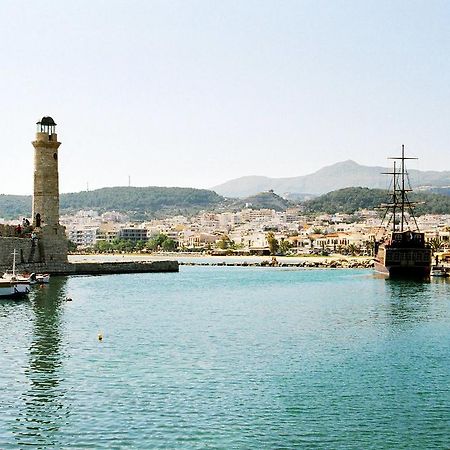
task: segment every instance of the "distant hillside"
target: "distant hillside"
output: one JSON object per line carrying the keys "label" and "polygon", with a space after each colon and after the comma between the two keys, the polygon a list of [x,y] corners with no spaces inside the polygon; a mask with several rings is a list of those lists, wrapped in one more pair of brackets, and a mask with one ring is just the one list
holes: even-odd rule
{"label": "distant hillside", "polygon": [[230,205],[238,208],[242,208],[247,206],[253,209],[272,209],[276,211],[284,211],[288,208],[295,205],[296,203],[291,202],[283,198],[271,191],[266,192],[262,192],[257,194],[235,202]]}
{"label": "distant hillside", "polygon": [[[364,188],[358,187],[356,188],[346,188],[330,192],[315,199],[304,202],[303,205],[306,213],[326,213],[330,214],[339,213],[345,213],[350,214],[362,209],[374,209],[385,203],[389,200],[388,193],[386,190]],[[450,214],[450,196],[442,195],[426,192],[418,192],[409,194],[409,201],[419,202],[415,209],[415,214],[418,216],[425,214]]]}
{"label": "distant hillside", "polygon": [[31,217],[32,200],[32,196],[8,195],[0,194],[0,218],[11,219],[21,217]]}
{"label": "distant hillside", "polygon": [[[383,189],[388,188],[389,178],[381,172],[386,172],[387,168],[358,165],[355,161],[347,160],[323,168],[312,174],[297,177],[285,178],[271,178],[260,176],[248,176],[235,179],[211,188],[217,193],[226,197],[232,197],[241,198],[250,196],[262,191],[272,190],[283,195],[290,194],[303,194],[307,193],[319,195],[339,189],[356,186]],[[435,171],[427,171],[409,170],[410,181],[413,187],[425,186],[430,187],[439,187],[450,186],[450,171],[439,172]]]}
{"label": "distant hillside", "polygon": [[62,210],[99,209],[104,210],[154,212],[156,211],[191,208],[204,208],[216,205],[224,199],[213,191],[201,189],[170,187],[114,187],[112,188],[104,188],[93,191],[86,191],[77,193],[61,194],[60,206]]}
{"label": "distant hillside", "polygon": [[429,189],[429,191],[438,194],[450,196],[450,187],[448,186],[446,187],[437,187]]}
{"label": "distant hillside", "polygon": [[[179,213],[190,214],[219,205],[225,199],[214,192],[205,189],[154,187],[114,187],[76,193],[60,194],[60,209],[62,213],[84,209],[92,209],[102,211],[113,210],[123,212],[134,213],[133,218],[159,216]],[[31,196],[0,195],[0,217],[7,218],[14,218],[31,215]]]}
{"label": "distant hillside", "polygon": [[[86,209],[93,209],[101,212],[113,210],[126,213],[136,220],[180,214],[191,215],[203,210],[237,210],[247,206],[256,209],[273,209],[277,211],[283,211],[290,207],[295,206],[298,202],[287,200],[271,191],[259,193],[244,199],[234,200],[226,200],[213,191],[187,188],[144,187],[114,187],[85,192],[62,194],[60,198],[60,204],[61,214]],[[360,209],[372,209],[387,201],[387,194],[386,190],[357,187],[336,190],[302,203],[307,213],[334,213],[338,212],[352,213]],[[418,191],[411,194],[409,199],[425,203],[417,206],[416,211],[417,215],[428,213],[443,214],[450,214],[450,196],[422,191]],[[31,196],[0,195],[0,218],[13,219],[31,216]]]}

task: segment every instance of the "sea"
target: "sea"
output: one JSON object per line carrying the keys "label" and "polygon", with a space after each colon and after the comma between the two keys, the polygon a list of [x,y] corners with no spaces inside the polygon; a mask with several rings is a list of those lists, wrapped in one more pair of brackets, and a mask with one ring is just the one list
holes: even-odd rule
{"label": "sea", "polygon": [[425,283],[377,278],[371,270],[182,266],[179,273],[130,274],[95,276],[52,277],[49,286],[35,287],[27,301],[0,300],[0,449],[342,449],[450,449],[450,282],[438,278]]}

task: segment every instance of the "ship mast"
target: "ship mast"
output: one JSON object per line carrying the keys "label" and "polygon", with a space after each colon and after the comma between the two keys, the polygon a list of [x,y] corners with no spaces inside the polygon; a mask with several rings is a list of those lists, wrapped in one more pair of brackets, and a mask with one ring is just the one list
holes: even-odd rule
{"label": "ship mast", "polygon": [[394,234],[397,230],[397,225],[399,222],[397,221],[398,207],[400,204],[398,193],[401,191],[398,187],[398,179],[397,175],[400,173],[397,170],[396,161],[394,161],[393,166],[393,172],[381,172],[387,175],[392,175],[392,192],[390,192],[390,202],[386,204],[381,204],[380,206],[385,208],[385,214],[382,220],[382,224],[391,209],[392,213],[388,221],[388,227],[392,220],[392,231]]}
{"label": "ship mast", "polygon": [[397,181],[396,176],[396,161],[394,161],[393,168],[393,196],[392,200],[393,204],[393,232],[397,231],[396,230],[396,210],[397,202],[396,185]]}
{"label": "ship mast", "polygon": [[[394,160],[393,183],[393,202],[392,206],[393,210],[393,218],[394,222],[393,227],[395,233],[396,214],[396,210],[397,206],[400,206],[400,232],[404,232],[407,221],[405,217],[405,206],[407,203],[411,211],[413,217],[412,211],[413,203],[410,202],[407,197],[407,192],[412,190],[405,187],[405,178],[406,174],[405,161],[406,160],[418,159],[414,157],[405,157],[404,150],[404,145],[402,145],[402,151],[400,157],[392,157],[388,158]],[[398,190],[397,186],[398,182],[396,168],[396,160],[401,160],[401,169],[399,173],[400,177],[400,185]],[[398,192],[400,195],[400,202],[398,199]]]}
{"label": "ship mast", "polygon": [[404,163],[405,159],[404,154],[404,145],[402,145],[401,167],[401,180],[402,184],[401,195],[401,230],[399,231],[403,232],[404,230],[404,221],[405,193],[405,167]]}

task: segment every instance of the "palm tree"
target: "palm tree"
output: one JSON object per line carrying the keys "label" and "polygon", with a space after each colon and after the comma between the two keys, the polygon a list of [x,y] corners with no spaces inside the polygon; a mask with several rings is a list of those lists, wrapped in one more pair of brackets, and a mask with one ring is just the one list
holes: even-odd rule
{"label": "palm tree", "polygon": [[278,252],[279,246],[278,240],[275,237],[273,232],[269,232],[266,236],[266,239],[268,243],[270,252],[273,256],[274,255]]}
{"label": "palm tree", "polygon": [[432,238],[430,239],[429,243],[432,249],[433,253],[435,253],[441,250],[441,249],[443,242],[441,238],[437,236],[438,237]]}

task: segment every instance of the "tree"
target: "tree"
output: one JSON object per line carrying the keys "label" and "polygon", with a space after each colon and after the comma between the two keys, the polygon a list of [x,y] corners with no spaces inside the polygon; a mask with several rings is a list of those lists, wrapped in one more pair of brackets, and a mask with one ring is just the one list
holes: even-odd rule
{"label": "tree", "polygon": [[373,240],[369,240],[364,242],[366,249],[369,255],[375,256],[375,241]]}
{"label": "tree", "polygon": [[443,244],[443,240],[439,237],[435,237],[430,239],[429,243],[432,249],[433,253],[440,251]]}
{"label": "tree", "polygon": [[281,239],[281,241],[279,247],[279,251],[284,254],[285,254],[292,248],[292,244],[289,241],[285,239]]}
{"label": "tree", "polygon": [[217,247],[220,249],[225,250],[229,248],[231,244],[231,242],[230,238],[226,235],[222,235],[220,239],[217,243]]}
{"label": "tree", "polygon": [[112,249],[112,245],[108,242],[104,240],[100,240],[96,242],[94,247],[95,249],[96,250],[100,252],[106,252]]}
{"label": "tree", "polygon": [[147,241],[146,246],[149,250],[156,251],[162,250],[167,251],[175,251],[177,248],[177,242],[166,235],[162,233],[157,234]]}
{"label": "tree", "polygon": [[271,254],[271,255],[275,255],[278,251],[279,247],[279,243],[277,239],[275,237],[273,232],[269,232],[268,234],[267,232],[266,239],[267,241],[269,246],[269,250]]}
{"label": "tree", "polygon": [[165,234],[161,233],[157,235],[152,237],[148,240],[146,245],[148,249],[152,250],[153,251],[162,249],[162,245],[164,241],[168,238]]}
{"label": "tree", "polygon": [[68,245],[68,252],[71,253],[76,251],[77,249],[77,244],[76,244],[70,240],[67,241]]}
{"label": "tree", "polygon": [[356,256],[360,254],[360,248],[356,245],[352,243],[351,243],[347,245],[347,252],[352,256]]}
{"label": "tree", "polygon": [[143,240],[139,240],[135,243],[134,248],[137,251],[143,250],[141,249],[145,248],[145,244],[146,244]]}
{"label": "tree", "polygon": [[174,240],[168,237],[164,240],[162,244],[162,249],[165,251],[175,251],[177,248],[177,242]]}

